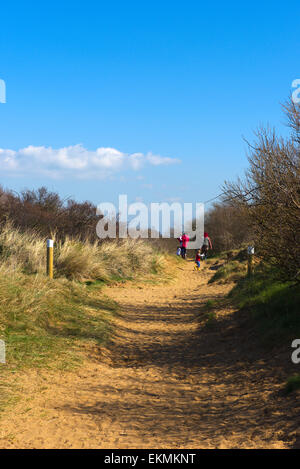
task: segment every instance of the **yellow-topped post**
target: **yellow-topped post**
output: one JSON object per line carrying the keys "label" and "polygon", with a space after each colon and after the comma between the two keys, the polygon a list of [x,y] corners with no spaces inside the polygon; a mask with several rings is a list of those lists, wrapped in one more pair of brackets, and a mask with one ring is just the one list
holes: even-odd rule
{"label": "yellow-topped post", "polygon": [[47,242],[47,274],[49,277],[49,278],[53,279],[53,248],[54,242],[52,239],[48,239]]}

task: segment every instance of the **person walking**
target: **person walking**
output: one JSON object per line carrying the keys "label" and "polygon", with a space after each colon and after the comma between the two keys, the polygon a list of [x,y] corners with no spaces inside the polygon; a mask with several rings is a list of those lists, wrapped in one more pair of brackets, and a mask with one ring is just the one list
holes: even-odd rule
{"label": "person walking", "polygon": [[204,256],[205,261],[207,259],[207,255],[209,250],[212,249],[212,243],[210,238],[207,232],[204,232],[204,237],[203,244],[201,250],[201,252]]}
{"label": "person walking", "polygon": [[184,259],[186,259],[186,254],[187,246],[189,241],[189,237],[184,233],[183,234],[180,238],[177,239],[181,242],[181,257]]}

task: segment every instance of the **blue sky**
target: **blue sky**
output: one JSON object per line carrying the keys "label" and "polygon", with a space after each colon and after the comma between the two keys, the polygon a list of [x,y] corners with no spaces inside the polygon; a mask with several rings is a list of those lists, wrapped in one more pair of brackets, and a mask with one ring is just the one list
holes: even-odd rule
{"label": "blue sky", "polygon": [[299,58],[300,46],[299,28],[300,4],[296,2],[200,2],[118,2],[87,1],[17,2],[13,0],[1,5],[0,52],[0,79],[6,80],[7,102],[0,105],[0,185],[19,191],[25,187],[34,188],[45,185],[63,195],[94,202],[115,201],[119,193],[127,193],[130,200],[157,201],[180,200],[185,202],[204,201],[217,194],[224,179],[231,179],[242,173],[247,164],[243,136],[251,139],[253,130],[261,123],[273,125],[286,134],[280,104],[291,94],[291,82],[300,76]]}

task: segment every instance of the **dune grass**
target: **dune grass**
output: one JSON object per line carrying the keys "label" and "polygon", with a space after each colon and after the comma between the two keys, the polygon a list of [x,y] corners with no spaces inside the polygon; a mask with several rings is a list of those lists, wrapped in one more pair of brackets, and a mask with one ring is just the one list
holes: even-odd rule
{"label": "dune grass", "polygon": [[[113,278],[132,278],[141,273],[156,273],[164,267],[164,256],[158,252],[153,245],[144,241],[128,239],[105,242],[100,244],[87,241],[84,242],[77,238],[67,238],[62,242],[54,243],[54,269],[56,278],[64,277],[73,280],[81,281],[96,280],[108,281]],[[35,232],[21,232],[7,223],[0,232],[0,258],[2,269],[17,271],[30,274],[44,274],[46,269],[46,249],[45,240],[40,238],[39,234]]]}

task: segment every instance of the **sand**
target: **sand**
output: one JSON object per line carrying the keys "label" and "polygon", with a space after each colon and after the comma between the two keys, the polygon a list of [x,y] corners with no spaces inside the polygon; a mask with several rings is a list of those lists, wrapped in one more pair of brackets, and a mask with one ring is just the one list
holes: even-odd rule
{"label": "sand", "polygon": [[284,448],[299,447],[299,393],[283,396],[281,390],[286,379],[295,369],[291,363],[289,344],[281,350],[265,350],[246,316],[227,307],[218,312],[216,320],[208,321],[202,308],[207,301],[224,297],[231,285],[206,284],[213,272],[207,269],[194,273],[192,262],[187,261],[178,271],[178,278],[169,284],[127,284],[105,288],[105,293],[120,304],[120,312],[116,319],[116,331],[106,349],[96,348],[86,353],[84,364],[74,372],[38,370],[23,373],[21,398],[15,406],[7,409],[0,422],[0,448],[107,448],[111,449],[162,448]]}

